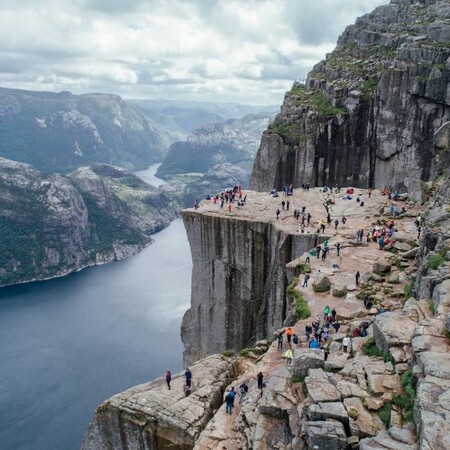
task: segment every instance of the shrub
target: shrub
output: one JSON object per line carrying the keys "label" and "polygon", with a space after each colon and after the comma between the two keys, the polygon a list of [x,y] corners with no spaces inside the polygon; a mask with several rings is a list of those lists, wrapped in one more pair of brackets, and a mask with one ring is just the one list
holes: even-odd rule
{"label": "shrub", "polygon": [[409,299],[412,295],[412,283],[405,285],[404,290],[404,297],[405,299]]}
{"label": "shrub", "polygon": [[252,349],[248,348],[245,348],[240,350],[240,356],[245,357],[247,357]]}
{"label": "shrub", "polygon": [[413,414],[413,410],[416,392],[413,386],[413,375],[412,368],[410,368],[402,374],[401,378],[404,394],[395,394],[392,400],[395,405],[402,408],[405,418],[409,422],[414,422]]}
{"label": "shrub", "polygon": [[235,356],[235,352],[231,350],[224,350],[221,354],[226,357],[230,357]]}
{"label": "shrub", "polygon": [[392,407],[392,403],[385,403],[382,407],[378,412],[381,420],[387,428],[389,427],[390,423]]}
{"label": "shrub", "polygon": [[297,314],[301,320],[309,318],[311,316],[311,312],[303,296],[299,291],[294,288],[297,282],[296,277],[287,288],[287,294],[293,297],[295,301],[295,309]]}

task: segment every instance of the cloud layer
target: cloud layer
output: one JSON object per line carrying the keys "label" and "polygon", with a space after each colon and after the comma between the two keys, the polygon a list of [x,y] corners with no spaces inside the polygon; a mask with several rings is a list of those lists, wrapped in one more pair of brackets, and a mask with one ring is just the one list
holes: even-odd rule
{"label": "cloud layer", "polygon": [[305,78],[308,71],[333,48],[339,34],[359,16],[388,0],[125,0],[54,0],[45,4],[29,0],[14,1],[0,0],[0,87],[55,91],[68,90],[75,93],[96,92],[116,93],[128,98],[161,98],[226,101],[260,104],[280,103],[284,93],[292,84],[293,80]]}

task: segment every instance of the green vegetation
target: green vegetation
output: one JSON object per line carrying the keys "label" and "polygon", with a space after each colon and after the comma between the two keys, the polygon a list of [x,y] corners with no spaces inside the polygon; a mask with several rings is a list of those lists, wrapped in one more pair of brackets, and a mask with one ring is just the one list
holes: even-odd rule
{"label": "green vegetation", "polygon": [[412,283],[408,283],[410,284],[405,285],[404,290],[404,297],[405,299],[409,299],[413,294],[413,287]]}
{"label": "green vegetation", "polygon": [[435,254],[437,255],[434,255],[429,259],[427,263],[428,267],[434,270],[436,270],[441,264],[445,262],[445,258],[441,255],[439,254]]}
{"label": "green vegetation", "polygon": [[245,349],[241,349],[239,354],[243,357],[247,357],[252,349],[250,348],[243,348]]}
{"label": "green vegetation", "polygon": [[372,357],[373,356],[382,358],[384,362],[387,362],[391,360],[391,357],[389,352],[380,350],[376,345],[375,341],[373,337],[369,337],[362,347],[363,354],[367,356]]}
{"label": "green vegetation", "polygon": [[305,263],[300,263],[296,265],[296,268],[299,269],[301,274],[307,273],[311,273],[311,269],[309,264]]}
{"label": "green vegetation", "polygon": [[326,119],[330,119],[339,115],[347,115],[348,113],[347,109],[342,107],[334,107],[326,98],[324,92],[320,90],[312,91],[307,90],[306,86],[302,85],[300,86],[294,86],[289,93],[290,95],[300,97],[294,104],[300,105],[305,104],[305,106],[310,106],[321,116]]}
{"label": "green vegetation", "polygon": [[230,357],[235,356],[235,352],[231,350],[224,350],[221,354],[226,357]]}
{"label": "green vegetation", "polygon": [[416,392],[413,386],[413,372],[411,367],[407,371],[402,374],[401,379],[404,394],[395,394],[392,400],[395,405],[402,408],[405,418],[409,422],[414,422],[413,414],[414,400],[415,402]]}
{"label": "green vegetation", "polygon": [[299,279],[295,278],[287,288],[287,295],[293,297],[295,301],[295,309],[297,314],[301,320],[309,318],[311,316],[311,312],[308,305],[303,296],[299,291],[294,288],[298,280]]}
{"label": "green vegetation", "polygon": [[429,307],[431,311],[434,314],[432,315],[436,315],[436,313],[433,302],[430,298],[428,301]]}
{"label": "green vegetation", "polygon": [[348,411],[348,416],[354,420],[356,420],[358,418],[359,414],[358,410],[356,408],[352,407],[350,407]]}
{"label": "green vegetation", "polygon": [[325,287],[327,286],[322,287],[318,287],[313,284],[313,288],[314,292],[320,293],[323,292],[328,292],[330,289],[330,287]]}
{"label": "green vegetation", "polygon": [[296,374],[293,374],[291,378],[291,382],[293,383],[297,383],[305,381],[303,380],[305,379]]}
{"label": "green vegetation", "polygon": [[391,414],[392,408],[392,403],[385,403],[382,407],[378,412],[381,420],[388,429],[390,425]]}

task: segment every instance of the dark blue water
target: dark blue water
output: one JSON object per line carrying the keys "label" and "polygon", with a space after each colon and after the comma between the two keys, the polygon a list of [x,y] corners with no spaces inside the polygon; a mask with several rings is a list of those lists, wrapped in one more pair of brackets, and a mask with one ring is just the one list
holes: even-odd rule
{"label": "dark blue water", "polygon": [[97,405],[110,396],[135,385],[163,375],[166,370],[174,372],[182,370],[182,347],[180,339],[180,324],[182,315],[189,305],[190,294],[191,260],[186,236],[181,219],[176,219],[169,228],[155,235],[155,243],[137,255],[126,260],[88,269],[59,279],[0,289],[0,450],[77,450],[85,430]]}

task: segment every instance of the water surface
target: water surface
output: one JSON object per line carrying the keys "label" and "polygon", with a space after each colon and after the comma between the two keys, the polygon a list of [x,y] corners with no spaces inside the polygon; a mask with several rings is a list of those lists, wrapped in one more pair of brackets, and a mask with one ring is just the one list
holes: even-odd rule
{"label": "water surface", "polygon": [[155,243],[129,259],[89,269],[61,278],[0,289],[0,450],[78,450],[85,430],[97,405],[109,396],[162,375],[167,369],[176,372],[182,369],[182,347],[180,339],[180,325],[183,312],[188,308],[190,296],[191,259],[182,219],[177,219],[167,228],[154,236]]}

